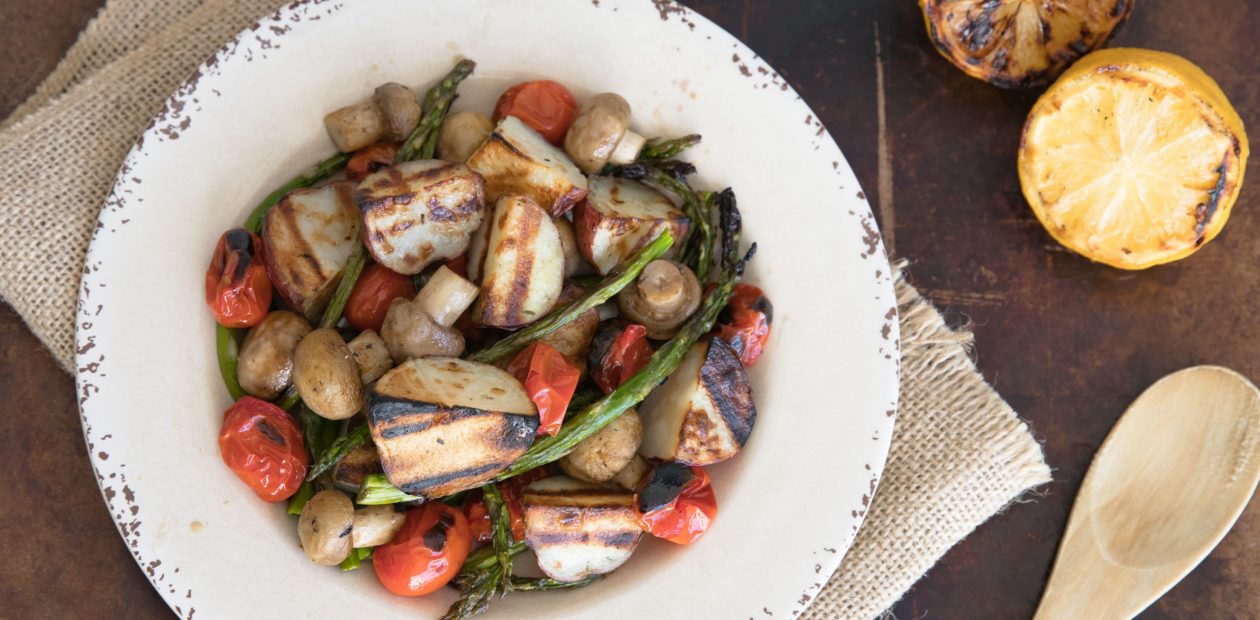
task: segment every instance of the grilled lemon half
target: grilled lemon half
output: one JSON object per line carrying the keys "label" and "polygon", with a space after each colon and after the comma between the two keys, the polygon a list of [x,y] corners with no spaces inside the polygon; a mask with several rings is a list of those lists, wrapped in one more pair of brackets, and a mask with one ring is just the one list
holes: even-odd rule
{"label": "grilled lemon half", "polygon": [[1104,44],[1132,11],[1134,0],[920,0],[929,36],[940,53],[968,75],[1005,88],[1023,88],[1043,85],[1052,80],[1076,59]]}
{"label": "grilled lemon half", "polygon": [[1025,123],[1018,155],[1018,169],[1023,193],[1037,217],[1057,242],[1093,260],[1123,269],[1141,269],[1187,257],[1217,235],[1224,227],[1241,187],[1249,148],[1243,123],[1217,84],[1197,66],[1174,54],[1138,49],[1108,49],[1089,54],[1075,64],[1035,103]]}

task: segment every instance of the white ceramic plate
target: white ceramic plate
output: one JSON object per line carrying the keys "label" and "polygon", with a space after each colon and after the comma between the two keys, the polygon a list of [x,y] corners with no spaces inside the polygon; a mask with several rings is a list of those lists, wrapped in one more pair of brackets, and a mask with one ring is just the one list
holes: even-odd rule
{"label": "white ceramic plate", "polygon": [[219,460],[216,439],[223,411],[231,403],[217,373],[212,319],[202,300],[203,273],[216,240],[273,187],[332,151],[321,118],[334,108],[365,98],[379,82],[397,81],[425,88],[463,55],[480,63],[456,106],[488,110],[505,84],[542,75],[563,82],[582,95],[610,89],[631,102],[638,131],[650,136],[700,132],[705,143],[688,156],[700,168],[699,187],[735,187],[745,219],[745,238],[761,245],[746,280],[765,288],[777,309],[771,348],[751,373],[760,414],[744,454],[711,469],[722,509],[715,526],[700,544],[685,549],[649,539],[623,568],[593,587],[567,593],[514,595],[494,605],[495,618],[700,618],[793,617],[824,584],[853,539],[882,470],[894,421],[898,383],[898,329],[890,270],[867,203],[837,146],[799,97],[749,49],[704,18],[661,0],[387,1],[310,2],[283,9],[220,50],[173,98],[128,158],[105,209],[87,260],[80,301],[78,379],[85,434],[102,491],[129,549],[174,610],[186,618],[438,617],[453,598],[448,592],[420,599],[395,598],[379,587],[370,568],[347,575],[311,564],[297,546],[294,521],[278,506],[261,503]]}

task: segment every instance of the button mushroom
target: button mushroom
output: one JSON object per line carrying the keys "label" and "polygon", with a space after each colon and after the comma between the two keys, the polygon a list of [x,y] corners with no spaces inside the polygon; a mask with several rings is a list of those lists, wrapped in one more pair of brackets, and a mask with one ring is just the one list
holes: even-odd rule
{"label": "button mushroom", "polygon": [[420,107],[415,93],[408,87],[395,83],[387,83],[377,88],[372,99],[341,108],[325,116],[325,127],[339,150],[343,152],[351,152],[367,146],[381,139],[403,141],[417,125],[420,117]]}
{"label": "button mushroom", "polygon": [[249,331],[241,347],[237,369],[237,379],[246,393],[264,400],[274,400],[291,384],[295,349],[304,336],[312,330],[311,325],[303,318],[295,313],[287,311],[276,311],[268,314],[263,321]]}
{"label": "button mushroom", "polygon": [[391,356],[396,363],[425,356],[459,356],[464,350],[464,336],[451,326],[478,295],[478,288],[443,265],[412,301],[397,298],[389,307],[381,331],[381,335]]}
{"label": "button mushroom", "polygon": [[443,122],[439,133],[438,154],[441,159],[454,162],[466,162],[488,137],[495,127],[493,121],[484,114],[471,111],[463,111],[448,116]]}
{"label": "button mushroom", "polygon": [[641,420],[636,410],[632,408],[626,411],[598,432],[579,443],[569,454],[559,461],[560,468],[565,474],[580,480],[593,483],[603,483],[612,480],[634,460],[643,436],[643,428]]}
{"label": "button mushroom", "polygon": [[594,96],[585,101],[579,114],[567,132],[564,143],[565,151],[579,168],[589,175],[599,171],[606,163],[625,164],[633,163],[645,143],[645,138],[629,129],[631,111],[628,102],[619,95],[612,93],[603,93]]}
{"label": "button mushroom", "polygon": [[625,288],[618,295],[618,307],[628,320],[644,325],[651,339],[667,339],[673,337],[682,323],[699,308],[701,292],[697,277],[689,268],[678,262],[666,260],[655,260],[648,264],[641,273],[635,286]]}
{"label": "button mushroom", "polygon": [[322,417],[332,420],[340,420],[348,418],[359,412],[363,405],[364,389],[359,367],[346,343],[334,329],[322,328],[313,331],[306,335],[298,345],[294,355],[294,382],[303,401],[311,410]]}
{"label": "button mushroom", "polygon": [[348,496],[336,490],[324,490],[314,495],[306,504],[299,515],[298,528],[299,539],[303,550],[309,559],[318,564],[327,566],[336,565],[346,559],[352,549],[352,535],[355,513],[353,503]]}

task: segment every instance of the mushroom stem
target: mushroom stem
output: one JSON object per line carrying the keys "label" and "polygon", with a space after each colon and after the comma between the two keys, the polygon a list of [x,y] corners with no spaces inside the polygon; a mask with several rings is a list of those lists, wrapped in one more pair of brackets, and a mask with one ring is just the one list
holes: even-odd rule
{"label": "mushroom stem", "polygon": [[639,153],[647,142],[645,137],[627,128],[625,133],[608,159],[609,163],[620,165],[630,164],[636,161]]}
{"label": "mushroom stem", "polygon": [[685,284],[683,276],[677,267],[672,262],[664,260],[657,260],[649,264],[641,274],[637,284],[640,293],[647,304],[652,310],[662,313],[671,313],[677,310],[685,300]]}
{"label": "mushroom stem", "polygon": [[417,294],[415,301],[421,310],[430,316],[434,322],[444,327],[450,327],[475,299],[479,291],[478,287],[443,265],[434,274],[422,290]]}

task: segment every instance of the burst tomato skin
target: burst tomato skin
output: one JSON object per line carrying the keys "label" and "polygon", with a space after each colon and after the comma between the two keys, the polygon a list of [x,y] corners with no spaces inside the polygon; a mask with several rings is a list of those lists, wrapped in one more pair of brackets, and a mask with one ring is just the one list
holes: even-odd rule
{"label": "burst tomato skin", "polygon": [[625,327],[611,344],[600,360],[598,365],[591,369],[591,377],[605,393],[610,393],[634,375],[646,365],[654,352],[647,339],[645,326],[632,324]]}
{"label": "burst tomato skin", "polygon": [[375,263],[365,269],[353,289],[347,301],[344,313],[347,320],[355,329],[380,331],[391,302],[398,298],[412,298],[417,293],[410,277],[393,271]]}
{"label": "burst tomato skin", "polygon": [[480,494],[472,494],[465,499],[462,510],[469,525],[470,537],[473,541],[484,543],[492,541],[492,529],[488,512]]}
{"label": "burst tomato skin", "polygon": [[470,550],[471,540],[469,525],[463,513],[458,509],[435,501],[409,510],[402,527],[390,542],[375,548],[373,552],[373,566],[378,579],[387,590],[398,596],[416,597],[431,593],[445,585],[458,574]]}
{"label": "burst tomato skin", "polygon": [[263,246],[259,238],[243,228],[234,228],[226,232],[220,237],[205,276],[205,298],[218,323],[226,327],[238,328],[251,327],[261,322],[268,312],[272,297],[272,285],[267,275],[262,253]]}
{"label": "burst tomato skin", "polygon": [[717,336],[728,343],[739,356],[741,362],[745,368],[754,365],[767,345],[770,337],[773,314],[773,307],[769,300],[759,288],[742,283],[736,285],[728,307],[729,319],[719,326]]}
{"label": "burst tomato skin", "polygon": [[691,466],[693,478],[685,485],[677,498],[668,504],[640,515],[640,524],[643,529],[655,536],[679,545],[690,545],[701,539],[717,517],[717,500],[711,486],[711,481],[706,471],[699,466]]}
{"label": "burst tomato skin", "polygon": [[542,342],[535,342],[516,355],[507,367],[507,372],[515,376],[524,386],[526,391],[538,410],[540,421],[537,435],[554,435],[560,430],[567,409],[578,383],[580,372],[564,355],[554,348]]}
{"label": "burst tomato skin", "polygon": [[560,145],[565,134],[577,115],[578,106],[571,92],[561,84],[548,80],[537,80],[518,84],[505,91],[496,105],[493,118],[496,123],[508,116],[514,116],[541,134],[553,145]]}
{"label": "burst tomato skin", "polygon": [[346,177],[355,182],[361,181],[370,174],[382,168],[393,164],[394,157],[400,146],[397,142],[376,142],[355,152],[346,165]]}
{"label": "burst tomato skin", "polygon": [[286,500],[298,491],[306,475],[309,461],[300,430],[290,416],[276,405],[245,395],[226,411],[219,438],[220,453],[225,464],[264,501],[275,502]]}

